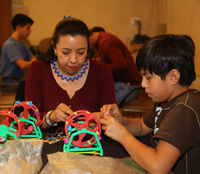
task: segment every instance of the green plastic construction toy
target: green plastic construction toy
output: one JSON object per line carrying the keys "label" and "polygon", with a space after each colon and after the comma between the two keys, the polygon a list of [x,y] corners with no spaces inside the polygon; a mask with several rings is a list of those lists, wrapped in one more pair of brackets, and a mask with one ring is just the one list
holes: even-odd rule
{"label": "green plastic construction toy", "polygon": [[[0,115],[4,115],[6,116],[1,125],[0,126],[0,145],[4,144],[6,141],[11,140],[23,138],[35,138],[39,139],[42,138],[42,133],[39,126],[43,123],[42,122],[40,119],[40,115],[38,109],[31,103],[33,102],[22,102],[16,101],[15,105],[9,110],[11,111],[6,111],[4,110],[0,111]],[[15,108],[19,108],[17,107],[22,107],[23,109],[19,117],[13,112]]]}
{"label": "green plastic construction toy", "polygon": [[100,138],[101,132],[101,126],[99,120],[91,113],[90,112],[81,110],[73,113],[68,118],[65,125],[66,138],[64,138],[64,142],[63,151],[66,152],[70,152],[87,154],[91,154],[103,156],[103,150],[100,142],[101,136]]}

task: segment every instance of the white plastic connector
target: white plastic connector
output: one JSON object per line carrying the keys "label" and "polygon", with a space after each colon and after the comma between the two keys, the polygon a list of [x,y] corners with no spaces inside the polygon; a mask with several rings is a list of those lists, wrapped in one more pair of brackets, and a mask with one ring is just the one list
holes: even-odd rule
{"label": "white plastic connector", "polygon": [[137,21],[140,21],[140,18],[136,17],[132,17],[130,20],[130,25],[131,27],[135,27],[137,25]]}

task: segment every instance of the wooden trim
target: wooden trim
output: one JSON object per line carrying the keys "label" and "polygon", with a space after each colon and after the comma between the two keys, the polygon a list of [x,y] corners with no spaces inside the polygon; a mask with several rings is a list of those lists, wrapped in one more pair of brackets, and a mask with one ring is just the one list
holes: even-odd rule
{"label": "wooden trim", "polygon": [[10,4],[11,6],[10,0],[0,0],[0,48],[1,48],[4,42],[10,37],[11,33],[11,9]]}

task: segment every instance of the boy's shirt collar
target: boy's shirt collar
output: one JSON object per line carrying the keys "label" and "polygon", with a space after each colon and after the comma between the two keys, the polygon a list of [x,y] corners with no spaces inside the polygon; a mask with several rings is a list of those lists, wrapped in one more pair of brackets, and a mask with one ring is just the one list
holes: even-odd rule
{"label": "boy's shirt collar", "polygon": [[176,100],[178,99],[176,98],[181,98],[179,97],[190,91],[198,91],[195,89],[190,89],[188,90],[187,90],[181,93],[169,101],[162,102],[158,103],[155,104],[156,107],[160,107],[162,104],[162,107],[166,107],[171,106],[171,102],[172,103]]}

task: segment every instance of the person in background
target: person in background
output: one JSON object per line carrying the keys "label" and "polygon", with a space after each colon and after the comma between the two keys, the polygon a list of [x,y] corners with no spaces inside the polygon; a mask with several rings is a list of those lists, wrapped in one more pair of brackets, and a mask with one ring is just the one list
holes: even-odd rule
{"label": "person in background", "polygon": [[[31,27],[34,22],[31,18],[23,14],[16,14],[13,18],[11,22],[13,28],[13,32],[11,36],[7,39],[3,45],[1,54],[0,71],[1,76],[22,76],[27,70],[32,61],[36,60],[36,58],[21,40],[27,38],[31,32]],[[13,79],[3,79],[4,84],[5,83],[13,83],[16,81]]]}
{"label": "person in background", "polygon": [[136,34],[134,37],[133,41],[131,41],[130,46],[130,51],[134,61],[135,63],[136,61],[137,54],[139,50],[143,45],[143,44],[149,40],[151,38],[146,35],[142,35]]}
{"label": "person in background", "polygon": [[34,61],[30,66],[28,70],[25,92],[25,99],[32,102],[39,109],[41,117],[43,121],[42,128],[51,128],[57,125],[60,126],[66,121],[69,115],[78,110],[84,110],[92,112],[100,112],[100,108],[104,105],[114,103],[116,102],[114,88],[114,83],[111,72],[107,64],[93,61],[86,58],[89,46],[89,32],[88,28],[84,22],[78,19],[72,17],[61,20],[56,26],[52,39],[52,46],[49,50],[47,59]]}
{"label": "person in background", "polygon": [[[190,89],[189,87],[196,77],[194,65],[194,57],[195,47],[191,37],[184,35],[161,35],[153,38],[146,42],[139,51],[136,60],[136,65],[143,75],[142,85],[150,98],[156,103],[153,108],[149,111],[141,118],[133,118],[133,119],[122,117],[117,106],[115,104],[111,105],[105,105],[101,110],[104,117],[99,121],[103,124],[102,129],[105,130],[105,134],[119,142],[124,146],[136,163],[151,173],[167,174],[170,170],[175,174],[189,174],[200,173],[200,167],[199,163],[200,159],[200,111],[199,107],[200,97],[200,92],[194,89]],[[152,144],[155,148],[147,146],[138,141],[134,136],[142,136],[150,133],[153,133]]]}
{"label": "person in background", "polygon": [[[117,37],[109,33],[105,32],[105,30],[101,27],[95,27],[91,29],[90,30],[90,48],[97,51],[99,56],[100,60],[108,65],[112,72],[113,78],[114,78],[115,92],[117,103],[119,105],[125,96],[133,89],[139,86],[141,82],[141,76],[138,70],[137,69],[130,52],[129,51],[122,41]],[[136,90],[136,92],[132,94],[128,99],[127,97],[127,101],[138,96],[138,92]]]}
{"label": "person in background", "polygon": [[[101,60],[98,55],[98,51],[94,48],[90,48],[87,57],[88,55],[88,59],[89,58],[96,61],[101,62]],[[93,32],[100,32],[101,31],[105,32],[104,28],[100,27],[93,27],[93,30],[92,28]]]}

